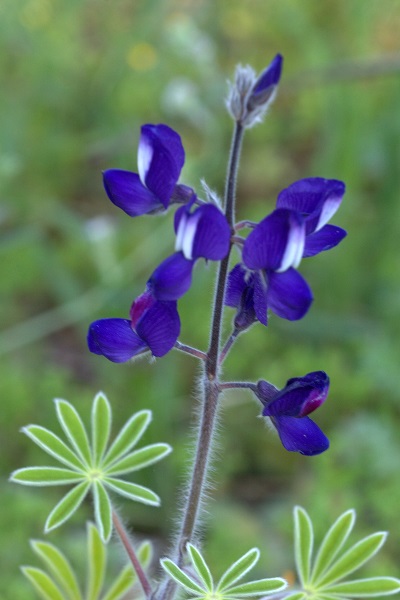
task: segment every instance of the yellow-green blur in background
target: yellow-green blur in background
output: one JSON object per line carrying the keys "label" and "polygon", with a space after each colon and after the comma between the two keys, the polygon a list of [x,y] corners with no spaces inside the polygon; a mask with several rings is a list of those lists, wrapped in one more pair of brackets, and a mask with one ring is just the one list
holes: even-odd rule
{"label": "yellow-green blur in background", "polygon": [[[300,323],[289,323],[272,316],[267,329],[258,324],[240,338],[226,363],[224,377],[253,381],[262,378],[282,387],[288,378],[323,369],[332,377],[329,399],[314,417],[332,441],[330,451],[313,459],[285,452],[275,434],[258,417],[261,407],[242,390],[226,394],[223,401],[208,513],[203,523],[207,558],[217,572],[253,545],[261,547],[260,576],[292,575],[292,506],[303,504],[321,532],[343,511],[353,506],[358,510],[357,534],[388,529],[391,533],[375,569],[366,572],[397,575],[400,552],[400,179],[400,4],[399,0],[3,0],[0,4],[0,274],[1,316],[0,353],[1,426],[0,598],[31,600],[36,596],[18,570],[20,564],[37,564],[27,539],[41,537],[45,517],[60,497],[61,490],[17,487],[6,482],[10,471],[23,466],[54,463],[18,431],[23,426],[34,422],[59,432],[52,398],[67,398],[88,419],[93,395],[102,388],[114,407],[116,431],[133,412],[146,407],[155,413],[145,442],[171,442],[175,453],[137,479],[159,493],[164,501],[160,510],[118,501],[121,513],[138,536],[150,536],[162,553],[184,494],[182,487],[192,440],[199,368],[195,360],[177,352],[151,363],[145,360],[118,366],[88,352],[85,339],[89,322],[102,317],[126,317],[132,300],[142,292],[149,274],[173,249],[172,211],[165,217],[131,219],[109,202],[102,187],[101,171],[110,167],[135,170],[140,124],[165,122],[181,134],[187,157],[181,181],[200,189],[200,178],[222,195],[232,125],[224,107],[227,83],[239,61],[261,71],[279,51],[285,56],[284,72],[279,94],[264,123],[246,134],[238,184],[238,217],[259,220],[273,209],[277,193],[298,178],[314,176],[343,179],[347,185],[345,200],[333,221],[350,233],[338,248],[303,262],[300,268],[316,295],[310,311]],[[215,266],[197,265],[192,289],[180,302],[182,341],[206,349]],[[46,537],[67,552],[78,569],[91,505],[87,502],[68,525]],[[121,564],[122,554],[115,544],[115,563]],[[234,312],[227,311],[226,335]]]}

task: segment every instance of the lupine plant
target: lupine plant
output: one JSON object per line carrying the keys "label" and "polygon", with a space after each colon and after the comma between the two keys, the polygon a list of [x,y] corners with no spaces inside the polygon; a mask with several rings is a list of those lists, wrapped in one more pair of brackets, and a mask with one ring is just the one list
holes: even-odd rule
{"label": "lupine plant", "polygon": [[[50,543],[34,541],[31,546],[48,570],[24,566],[22,570],[41,598],[56,600],[113,600],[143,596],[148,600],[171,600],[181,595],[195,599],[214,600],[252,598],[336,600],[363,597],[379,597],[400,592],[400,580],[392,577],[345,579],[378,551],[387,536],[380,531],[345,549],[356,515],[352,509],[340,516],[330,529],[313,557],[313,525],[304,509],[295,507],[295,560],[299,581],[292,587],[280,576],[244,580],[261,555],[254,547],[229,566],[218,580],[202,554],[199,521],[204,504],[220,399],[227,390],[239,389],[252,394],[259,404],[261,415],[275,428],[285,450],[312,457],[329,449],[329,440],[308,415],[326,402],[330,379],[323,370],[291,376],[281,390],[269,381],[224,381],[221,368],[238,337],[258,323],[268,328],[270,313],[289,321],[301,320],[310,309],[314,297],[311,288],[299,271],[302,260],[336,247],[346,236],[346,231],[329,222],[342,202],[346,187],[340,180],[315,177],[298,180],[279,192],[274,209],[258,222],[236,220],[236,182],[244,132],[262,121],[276,95],[284,61],[279,53],[258,77],[250,67],[238,67],[226,103],[234,128],[223,201],[204,184],[199,191],[179,181],[186,156],[179,134],[166,124],[146,124],[141,128],[136,173],[119,169],[107,169],[103,175],[105,192],[112,203],[131,217],[144,217],[174,210],[175,252],[162,261],[149,276],[142,293],[126,309],[125,317],[94,320],[88,331],[88,347],[91,352],[115,363],[133,362],[138,356],[162,357],[174,349],[196,358],[202,367],[197,389],[201,407],[185,504],[176,520],[180,526],[160,562],[148,571],[149,545],[138,545],[130,537],[114,501],[114,494],[155,506],[161,501],[156,493],[121,477],[165,458],[171,449],[168,444],[158,443],[134,449],[152,419],[150,410],[134,413],[110,445],[112,410],[107,398],[99,392],[93,402],[90,435],[74,406],[64,400],[56,400],[56,414],[66,440],[41,425],[24,426],[23,432],[62,466],[25,467],[12,473],[12,481],[28,486],[65,485],[73,486],[50,513],[45,525],[46,533],[65,523],[91,491],[96,525],[88,524],[88,575],[83,596],[72,567],[62,552]],[[208,346],[205,350],[188,345],[180,340],[179,300],[187,293],[197,270],[208,261],[218,262]],[[105,565],[105,547],[114,530],[126,550],[128,564],[102,594]],[[230,315],[232,325],[229,334],[223,339],[225,313]]]}

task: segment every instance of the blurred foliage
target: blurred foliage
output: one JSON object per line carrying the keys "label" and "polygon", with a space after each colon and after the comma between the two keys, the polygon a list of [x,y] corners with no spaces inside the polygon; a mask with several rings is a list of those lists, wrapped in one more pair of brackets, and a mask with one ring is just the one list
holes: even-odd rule
{"label": "blurred foliage", "polygon": [[[3,0],[0,4],[0,67],[3,80],[0,101],[0,280],[2,332],[0,336],[2,410],[1,497],[0,597],[33,599],[17,568],[29,559],[28,537],[40,537],[46,513],[55,500],[50,491],[17,489],[6,482],[9,471],[41,460],[38,453],[17,431],[30,422],[53,428],[52,397],[65,397],[88,417],[93,393],[102,388],[113,402],[116,430],[134,412],[146,407],[154,411],[154,424],[145,442],[167,441],[175,447],[165,466],[149,469],[141,483],[155,489],[164,500],[161,509],[120,504],[136,533],[163,541],[172,524],[171,508],[181,504],[179,488],[186,471],[197,365],[190,358],[175,352],[154,364],[115,365],[88,353],[84,340],[89,322],[103,316],[124,316],[156,264],[173,248],[172,217],[132,220],[110,204],[102,188],[101,170],[112,166],[136,170],[136,148],[141,122],[166,122],[181,133],[188,158],[180,181],[199,187],[200,177],[222,194],[231,126],[223,105],[226,83],[238,61],[262,69],[278,50],[286,59],[280,93],[264,125],[247,133],[239,179],[239,216],[259,220],[271,209],[278,191],[298,178],[309,176],[337,177],[347,182],[346,199],[334,222],[350,231],[340,248],[300,265],[315,293],[315,302],[305,320],[291,324],[272,317],[269,329],[258,326],[239,339],[226,364],[225,376],[249,380],[268,379],[280,387],[287,378],[323,368],[332,380],[330,399],[316,417],[333,442],[327,454],[311,459],[287,453],[257,417],[260,408],[241,391],[225,397],[214,473],[222,482],[213,488],[206,530],[208,562],[233,559],[253,544],[261,545],[260,577],[278,575],[289,568],[292,505],[301,502],[321,532],[346,508],[357,507],[359,530],[391,529],[378,568],[394,567],[399,561],[400,524],[398,518],[400,492],[399,279],[400,0],[374,0],[228,0]],[[183,326],[182,341],[206,347],[213,268],[198,264],[194,286],[180,304]],[[64,550],[83,551],[85,506],[68,530],[48,536]]]}

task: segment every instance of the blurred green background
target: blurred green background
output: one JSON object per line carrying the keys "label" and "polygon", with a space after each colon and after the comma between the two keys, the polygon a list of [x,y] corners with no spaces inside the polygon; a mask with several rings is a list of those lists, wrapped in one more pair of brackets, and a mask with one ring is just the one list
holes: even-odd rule
{"label": "blurred green background", "polygon": [[[225,367],[226,378],[257,380],[262,377],[281,387],[288,378],[323,368],[331,377],[330,398],[315,418],[331,439],[331,449],[320,457],[308,458],[284,452],[276,436],[258,418],[259,406],[239,390],[224,398],[209,511],[204,523],[208,558],[217,562],[216,571],[253,545],[263,549],[260,576],[278,575],[292,569],[292,505],[301,503],[316,521],[318,535],[347,507],[358,508],[357,534],[389,528],[391,535],[372,572],[397,575],[400,556],[400,395],[399,391],[400,219],[400,1],[392,0],[3,0],[0,4],[0,64],[2,79],[0,101],[0,156],[1,424],[0,599],[30,600],[36,597],[18,571],[19,564],[37,564],[27,539],[41,537],[45,517],[60,497],[59,490],[14,487],[6,481],[12,469],[51,461],[18,431],[26,424],[37,423],[58,431],[52,398],[65,397],[87,418],[94,393],[101,388],[113,404],[115,432],[135,410],[151,407],[155,419],[145,440],[172,442],[175,452],[162,464],[148,470],[139,481],[153,487],[164,499],[160,510],[117,502],[135,532],[155,539],[160,553],[174,524],[193,433],[194,381],[199,373],[195,359],[174,352],[153,364],[116,365],[89,353],[84,340],[89,322],[100,317],[126,316],[132,299],[142,292],[149,273],[173,248],[172,216],[132,220],[109,202],[102,188],[101,171],[112,166],[136,171],[136,148],[142,122],[166,122],[181,133],[187,156],[181,181],[199,188],[200,177],[222,194],[231,130],[223,99],[236,63],[249,63],[260,71],[279,50],[286,58],[279,96],[264,124],[247,133],[238,187],[239,218],[260,219],[273,208],[278,191],[297,179],[311,175],[343,179],[348,186],[345,201],[332,222],[347,229],[350,235],[337,249],[302,263],[301,268],[316,296],[308,316],[296,324],[271,317],[269,329],[258,326],[240,338]],[[180,302],[184,342],[206,348],[214,268],[198,264],[193,288]],[[48,536],[80,565],[85,521],[92,512],[88,502],[69,525]]]}

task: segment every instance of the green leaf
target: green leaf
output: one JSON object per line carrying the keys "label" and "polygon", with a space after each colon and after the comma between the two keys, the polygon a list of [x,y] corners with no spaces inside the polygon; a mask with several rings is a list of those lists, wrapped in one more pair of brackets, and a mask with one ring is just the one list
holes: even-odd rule
{"label": "green leaf", "polygon": [[53,467],[27,467],[14,471],[11,475],[10,480],[24,485],[37,486],[62,485],[76,483],[82,481],[84,475],[79,475],[76,471],[72,471],[68,469]]}
{"label": "green leaf", "polygon": [[355,580],[349,582],[345,582],[326,588],[326,591],[332,594],[348,595],[355,598],[358,597],[369,597],[387,595],[398,593],[400,590],[400,580],[392,577],[374,577],[365,579]]}
{"label": "green leaf", "polygon": [[112,509],[110,499],[103,485],[99,481],[95,481],[93,486],[95,515],[96,523],[102,539],[104,543],[108,542],[111,536],[112,530]]}
{"label": "green leaf", "polygon": [[119,459],[133,447],[141,437],[147,428],[152,418],[152,413],[148,410],[143,410],[136,413],[131,417],[121,430],[117,437],[109,449],[103,461],[103,467],[105,468],[115,461]]}
{"label": "green leaf", "polygon": [[251,596],[264,595],[274,593],[282,590],[287,587],[287,582],[281,578],[269,578],[254,581],[235,586],[225,590],[224,597],[230,597],[243,598]]}
{"label": "green leaf", "polygon": [[94,524],[89,522],[87,525],[88,550],[88,590],[86,596],[86,600],[98,600],[103,583],[106,563],[106,549],[102,541],[98,531]]}
{"label": "green leaf", "polygon": [[39,594],[44,600],[65,600],[65,599],[58,588],[47,574],[43,570],[27,566],[21,568],[23,574],[28,579]]}
{"label": "green leaf", "polygon": [[237,581],[243,577],[246,573],[252,569],[259,559],[260,554],[257,548],[251,549],[228,568],[222,576],[218,584],[217,591],[222,592],[232,585]]}
{"label": "green leaf", "polygon": [[[305,600],[307,597],[306,593],[302,592],[295,592],[291,594],[286,596],[285,597],[284,600]],[[320,600],[320,598],[318,595],[318,600]]]}
{"label": "green leaf", "polygon": [[328,568],[346,541],[354,525],[356,514],[354,510],[349,510],[341,515],[333,524],[327,533],[322,542],[315,560],[311,578],[311,585],[318,580],[321,576]]}
{"label": "green leaf", "polygon": [[90,466],[92,462],[91,452],[87,432],[79,415],[73,406],[67,401],[59,399],[55,401],[56,405],[56,410],[59,422],[68,438],[85,465]]}
{"label": "green leaf", "polygon": [[172,450],[170,445],[162,443],[158,443],[147,446],[131,453],[114,463],[111,467],[107,469],[107,474],[114,475],[120,475],[138,470],[148,466],[160,460],[169,454]]}
{"label": "green leaf", "polygon": [[[114,581],[111,587],[101,600],[117,600],[121,599],[137,580],[137,577],[131,565],[127,565],[120,573]],[[152,558],[152,545],[149,541],[145,541],[138,547],[137,554],[140,562],[143,568],[145,568],[149,565]]]}
{"label": "green leaf", "polygon": [[153,547],[150,541],[146,540],[146,541],[142,542],[139,547],[137,552],[139,560],[143,567],[143,568],[147,568],[150,564],[152,560],[153,554]]}
{"label": "green leaf", "polygon": [[92,436],[93,456],[94,466],[97,467],[100,463],[107,446],[109,438],[111,426],[111,407],[105,395],[100,392],[96,396],[93,403],[92,412]]}
{"label": "green leaf", "polygon": [[199,577],[204,584],[206,589],[211,592],[213,589],[213,581],[212,576],[208,567],[204,559],[199,550],[195,548],[192,544],[188,543],[187,546],[187,550],[194,568]]}
{"label": "green leaf", "polygon": [[64,555],[52,544],[37,540],[39,541],[31,541],[31,545],[34,551],[45,563],[51,573],[66,593],[71,600],[81,600],[82,596],[73,570],[69,562]]}
{"label": "green leaf", "polygon": [[103,480],[105,485],[115,492],[123,496],[135,501],[154,506],[160,506],[161,501],[158,495],[146,487],[136,484],[117,479],[107,477]]}
{"label": "green leaf", "polygon": [[45,531],[46,533],[56,528],[66,521],[78,509],[89,490],[91,484],[87,481],[84,481],[75,487],[67,494],[61,500],[53,509],[47,519],[45,525]]}
{"label": "green leaf", "polygon": [[173,579],[180,585],[186,589],[186,590],[195,594],[199,594],[202,596],[208,592],[202,589],[198,583],[196,582],[179,568],[175,563],[169,559],[161,559],[160,563],[163,568],[170,576]]}
{"label": "green leaf", "polygon": [[49,430],[43,427],[35,425],[31,425],[23,428],[22,431],[26,435],[46,452],[64,464],[74,469],[82,470],[83,464],[68,446],[57,436]]}
{"label": "green leaf", "polygon": [[137,578],[135,573],[131,565],[127,565],[120,573],[114,581],[111,587],[108,591],[104,596],[102,600],[119,600],[125,596],[126,592],[130,589],[135,582]]}
{"label": "green leaf", "polygon": [[360,567],[366,562],[375,554],[376,554],[383,544],[387,536],[387,532],[378,532],[363,539],[352,547],[342,556],[334,564],[323,576],[318,583],[318,587],[324,587],[342,578],[351,573]]}
{"label": "green leaf", "polygon": [[309,581],[310,571],[310,564],[313,546],[313,527],[310,518],[305,510],[301,506],[296,506],[294,510],[294,541],[295,559],[299,578],[303,587],[306,587]]}

